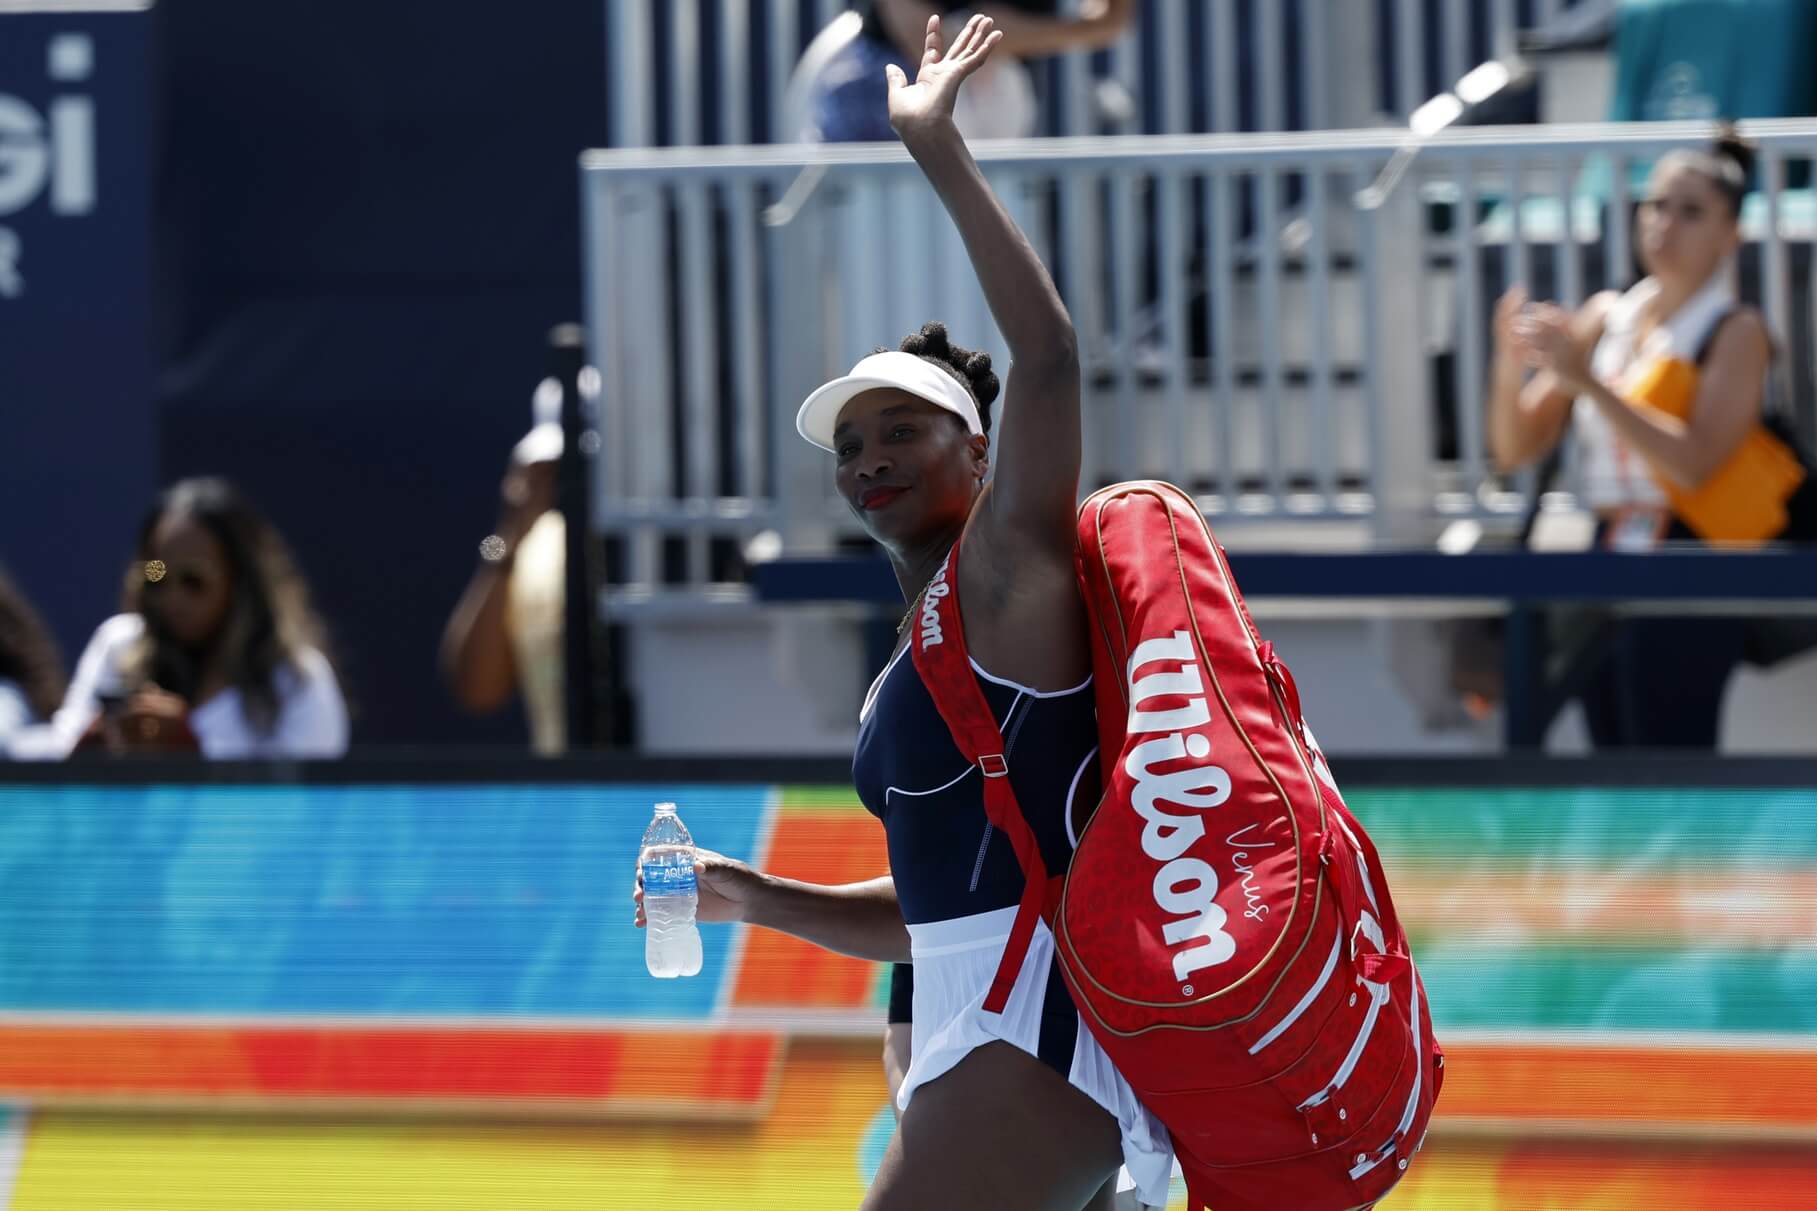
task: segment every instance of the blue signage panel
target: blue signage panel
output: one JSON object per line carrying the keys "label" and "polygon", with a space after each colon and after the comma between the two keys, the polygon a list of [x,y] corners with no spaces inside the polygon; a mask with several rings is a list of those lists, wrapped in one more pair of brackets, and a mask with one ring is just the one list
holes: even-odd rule
{"label": "blue signage panel", "polygon": [[692,980],[653,980],[645,969],[643,933],[633,926],[632,889],[640,841],[655,801],[675,801],[701,844],[753,861],[775,798],[766,785],[0,787],[0,1014],[51,1011],[278,1016],[577,1018],[592,1021],[705,1020],[730,992],[732,928],[705,926],[703,974]]}
{"label": "blue signage panel", "polygon": [[55,628],[69,662],[93,626],[114,607],[138,515],[149,502],[157,471],[151,338],[150,173],[153,140],[150,12],[147,5],[120,4],[84,11],[12,11],[0,4],[0,559]]}

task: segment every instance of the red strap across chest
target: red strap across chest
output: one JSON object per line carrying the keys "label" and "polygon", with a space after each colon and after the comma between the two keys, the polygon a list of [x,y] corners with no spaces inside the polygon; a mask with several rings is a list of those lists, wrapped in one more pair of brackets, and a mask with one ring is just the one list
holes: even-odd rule
{"label": "red strap across chest", "polygon": [[1050,880],[1036,839],[1021,810],[1010,781],[1003,734],[973,673],[961,624],[957,590],[957,542],[923,593],[922,603],[911,622],[910,648],[915,667],[962,755],[982,772],[984,809],[991,824],[1009,838],[1025,879],[1025,888],[1002,959],[983,1006],[988,1011],[1001,1014],[1019,972],[1037,921],[1050,907]]}

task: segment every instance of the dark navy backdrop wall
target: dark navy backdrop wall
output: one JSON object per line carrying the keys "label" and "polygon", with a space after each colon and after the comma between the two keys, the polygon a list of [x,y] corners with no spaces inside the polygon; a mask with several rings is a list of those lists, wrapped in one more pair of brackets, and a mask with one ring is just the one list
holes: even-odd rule
{"label": "dark navy backdrop wall", "polygon": [[151,398],[149,189],[153,128],[150,19],[145,13],[0,14],[0,560],[45,613],[71,663],[97,622],[116,605],[134,517],[156,481],[157,446]]}
{"label": "dark navy backdrop wall", "polygon": [[468,720],[452,708],[434,667],[439,631],[496,516],[498,482],[512,443],[528,425],[530,391],[543,372],[545,330],[581,312],[577,152],[605,142],[602,0],[540,0],[531,10],[465,1],[186,0],[162,9],[167,133],[158,200],[162,367],[159,396],[164,476],[220,471],[239,479],[276,519],[295,546],[331,627],[356,712],[355,740],[366,744],[523,737],[520,719]]}

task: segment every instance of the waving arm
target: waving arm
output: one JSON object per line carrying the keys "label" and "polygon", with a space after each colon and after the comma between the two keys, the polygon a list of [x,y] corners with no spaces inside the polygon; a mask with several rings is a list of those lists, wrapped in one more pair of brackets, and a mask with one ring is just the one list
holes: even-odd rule
{"label": "waving arm", "polygon": [[987,16],[973,16],[949,48],[943,48],[938,16],[929,19],[925,50],[914,84],[895,66],[888,69],[890,121],[946,207],[962,238],[987,302],[1012,356],[990,501],[994,522],[1041,546],[1055,544],[1070,555],[1080,459],[1080,381],[1075,332],[1054,283],[1033,248],[991,190],[952,121],[953,104],[962,81],[984,63],[1001,38]]}

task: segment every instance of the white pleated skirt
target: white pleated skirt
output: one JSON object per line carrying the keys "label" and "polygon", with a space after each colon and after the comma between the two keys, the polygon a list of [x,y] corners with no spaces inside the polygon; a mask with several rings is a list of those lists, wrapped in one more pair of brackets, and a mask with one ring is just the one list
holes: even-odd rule
{"label": "white pleated skirt", "polygon": [[[1017,910],[1013,907],[946,921],[908,926],[914,967],[914,984],[911,1063],[899,1091],[898,1108],[906,1109],[915,1089],[944,1075],[976,1047],[1002,1040],[1038,1057],[1043,1009],[1054,950],[1053,936],[1044,923],[1038,923],[1003,1014],[993,1014],[982,1008]],[[1068,1080],[1116,1118],[1120,1128],[1126,1173],[1123,1188],[1132,1183],[1143,1203],[1165,1207],[1174,1157],[1166,1128],[1142,1104],[1082,1021],[1078,1023]]]}

